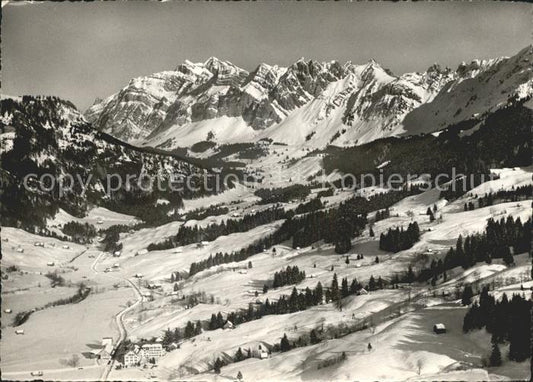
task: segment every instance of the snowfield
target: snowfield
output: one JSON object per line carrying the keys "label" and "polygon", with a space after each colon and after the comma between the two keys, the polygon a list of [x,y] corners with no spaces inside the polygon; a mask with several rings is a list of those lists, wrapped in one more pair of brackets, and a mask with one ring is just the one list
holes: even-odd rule
{"label": "snowfield", "polygon": [[[62,380],[104,379],[117,380],[207,380],[234,379],[240,370],[246,380],[269,381],[325,380],[398,381],[440,380],[521,379],[528,377],[527,363],[516,364],[506,360],[501,367],[485,369],[481,361],[490,349],[490,335],[483,330],[462,334],[462,322],[466,309],[458,304],[455,294],[465,283],[479,288],[487,282],[495,286],[494,295],[499,298],[503,293],[531,295],[531,262],[527,254],[515,254],[515,266],[508,267],[498,258],[491,264],[480,263],[466,270],[459,267],[449,270],[447,282],[441,281],[434,287],[424,284],[372,291],[366,294],[344,298],[341,311],[331,303],[288,314],[267,316],[227,329],[207,331],[181,343],[180,348],[167,353],[153,369],[134,368],[110,369],[88,356],[106,335],[117,340],[123,329],[130,340],[157,338],[167,329],[184,328],[187,322],[205,321],[218,312],[224,315],[247,308],[252,303],[277,300],[281,295],[290,295],[292,289],[314,288],[319,281],[328,288],[335,272],[339,280],[345,277],[366,284],[371,276],[388,280],[406,271],[409,264],[443,257],[459,236],[483,231],[489,218],[499,219],[510,216],[526,221],[531,215],[531,199],[464,211],[462,207],[468,195],[451,202],[441,198],[438,191],[431,190],[406,198],[390,207],[390,217],[373,223],[374,237],[370,237],[368,229],[352,241],[352,249],[345,255],[336,254],[332,245],[318,242],[309,247],[293,249],[290,241],[276,245],[243,261],[214,266],[175,282],[170,281],[172,271],[186,276],[191,264],[216,253],[237,251],[274,232],[284,221],[261,225],[248,231],[221,236],[210,242],[151,252],[144,251],[150,243],[159,242],[177,233],[182,225],[206,225],[240,217],[272,206],[259,204],[252,187],[241,186],[210,197],[185,201],[184,213],[214,205],[228,206],[229,213],[200,220],[178,221],[122,233],[119,238],[123,246],[120,258],[101,251],[98,242],[84,246],[31,234],[17,228],[3,227],[3,271],[10,265],[17,266],[2,283],[2,309],[12,309],[2,323],[3,335],[1,352],[3,371],[8,378],[29,379],[31,370],[44,370],[46,378]],[[249,359],[222,367],[220,377],[212,372],[214,359],[232,357],[238,349],[272,349],[286,333],[290,341],[315,329],[332,329],[361,322],[368,325],[366,329],[283,353],[273,352],[265,359]],[[407,225],[416,220],[421,230],[421,240],[407,250],[391,253],[379,249],[379,235],[391,228]],[[469,192],[472,196],[531,183],[532,168],[494,170],[501,178],[481,185]],[[135,218],[99,208],[80,220],[61,210],[47,225],[57,228],[68,221],[106,222],[100,226],[136,223]],[[12,327],[15,315],[73,295],[81,282],[92,288],[89,296],[81,302],[37,310],[19,327]],[[263,285],[271,283],[274,273],[291,265],[305,271],[307,277],[297,285],[287,285],[263,292]],[[289,178],[301,170],[306,176],[319,162],[319,157],[307,157],[282,169]],[[321,198],[329,209],[355,194],[348,190],[336,190],[333,196]],[[65,285],[53,287],[45,273],[55,271],[65,279]],[[357,195],[368,197],[389,190],[383,186],[358,190]],[[64,361],[74,354],[80,355],[79,370],[67,367]],[[443,322],[449,331],[438,336],[431,331],[435,322]],[[204,295],[204,301],[194,306],[187,306],[187,296]],[[274,156],[268,156],[253,164],[275,167]],[[437,220],[430,222],[425,210],[435,207]],[[287,210],[295,209],[301,200],[281,204]],[[315,188],[306,200],[314,199],[321,188]],[[15,335],[15,329],[24,329],[25,335]],[[35,242],[43,242],[45,247],[35,246]],[[150,283],[158,286],[149,290]],[[346,360],[339,360],[345,352]]]}
{"label": "snowfield", "polygon": [[133,216],[114,212],[102,207],[97,207],[89,210],[87,216],[80,218],[72,216],[62,209],[60,209],[53,219],[49,219],[46,226],[54,228],[63,226],[66,223],[73,221],[80,223],[86,223],[94,225],[98,229],[106,229],[113,225],[132,225],[140,221]]}
{"label": "snowfield", "polygon": [[[44,237],[28,233],[20,229],[8,227],[2,227],[2,265],[15,265],[27,269],[46,268],[48,263],[53,263],[58,265],[67,263],[86,249],[86,247],[73,243],[61,241],[57,239]],[[43,247],[34,245],[37,243],[42,243]]]}

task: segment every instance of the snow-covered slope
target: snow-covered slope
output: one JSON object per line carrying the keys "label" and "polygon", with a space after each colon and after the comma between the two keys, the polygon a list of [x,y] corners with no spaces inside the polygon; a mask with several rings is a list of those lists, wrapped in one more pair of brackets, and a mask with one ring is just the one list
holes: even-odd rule
{"label": "snow-covered slope", "polygon": [[363,65],[349,63],[307,61],[302,59],[287,67],[283,67],[261,64],[250,73],[228,62],[212,58],[203,63],[192,63],[187,61],[176,69],[134,79],[122,90],[102,101],[98,100],[84,115],[99,129],[121,139],[137,144],[169,149],[188,146],[203,140],[211,140],[218,143],[248,142],[265,137],[282,143],[322,147],[330,144],[348,146],[394,135],[433,132],[454,123],[473,118],[478,118],[503,106],[512,99],[531,97],[532,91],[531,46],[512,57],[463,63],[455,70],[433,65],[422,73],[412,73],[396,76],[373,60]]}
{"label": "snow-covered slope", "polygon": [[533,46],[528,46],[512,57],[489,60],[476,60],[468,64],[462,63],[456,71],[456,79],[447,83],[432,101],[414,110],[406,116],[404,123],[406,130],[409,134],[415,134],[427,131],[429,125],[435,131],[458,122],[471,119],[480,119],[485,115],[507,105],[510,101],[529,98],[533,95]]}
{"label": "snow-covered slope", "polygon": [[395,77],[373,60],[365,65],[345,65],[346,77],[330,83],[322,93],[306,104],[289,115],[283,121],[264,131],[262,137],[289,144],[300,144],[305,142],[312,147],[323,147],[329,144],[344,146],[364,143],[387,136],[396,135],[403,132],[402,121],[405,114],[417,107],[422,103],[433,98],[442,85],[452,78],[450,71],[439,71],[433,67],[423,74],[412,74]]}

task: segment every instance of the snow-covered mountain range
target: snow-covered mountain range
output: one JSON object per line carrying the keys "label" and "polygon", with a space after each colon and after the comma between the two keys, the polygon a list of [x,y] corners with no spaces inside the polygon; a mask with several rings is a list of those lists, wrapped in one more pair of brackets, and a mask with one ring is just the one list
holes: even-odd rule
{"label": "snow-covered mountain range", "polygon": [[211,140],[218,143],[249,142],[264,138],[287,144],[323,147],[329,144],[351,146],[390,136],[433,132],[463,120],[478,119],[506,105],[510,100],[530,97],[533,93],[532,46],[528,46],[512,57],[462,63],[454,70],[434,64],[423,73],[407,73],[398,77],[372,60],[362,65],[348,63],[307,61],[302,59],[287,67],[260,64],[254,71],[248,72],[230,63],[213,57],[202,63],[185,62],[172,71],[166,71],[132,79],[125,88],[103,100],[98,100],[85,113],[86,119],[100,130],[130,143],[168,149],[190,146],[200,141]]}

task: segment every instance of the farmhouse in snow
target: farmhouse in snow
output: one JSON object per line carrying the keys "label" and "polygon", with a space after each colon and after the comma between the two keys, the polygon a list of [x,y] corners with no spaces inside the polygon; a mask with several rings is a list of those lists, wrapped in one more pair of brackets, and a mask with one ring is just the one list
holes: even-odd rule
{"label": "farmhouse in snow", "polygon": [[438,323],[433,326],[433,331],[437,334],[441,334],[446,333],[446,329],[445,325],[441,323]]}

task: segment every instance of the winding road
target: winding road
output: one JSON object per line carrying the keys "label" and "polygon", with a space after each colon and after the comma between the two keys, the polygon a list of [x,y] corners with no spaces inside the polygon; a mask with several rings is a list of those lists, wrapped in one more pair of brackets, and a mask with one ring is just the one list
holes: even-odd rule
{"label": "winding road", "polygon": [[[103,272],[105,276],[122,281],[126,281],[131,287],[136,295],[137,299],[132,305],[128,306],[115,315],[115,321],[119,331],[119,339],[115,342],[112,353],[115,353],[120,345],[127,337],[127,331],[123,321],[124,316],[140,304],[143,300],[141,292],[134,282],[127,278]],[[106,381],[115,363],[115,359],[112,359],[106,366],[100,379],[102,381]],[[90,267],[95,274],[101,274],[97,268],[99,261],[106,255],[102,251],[96,258]]]}

